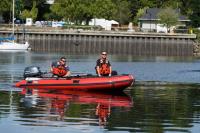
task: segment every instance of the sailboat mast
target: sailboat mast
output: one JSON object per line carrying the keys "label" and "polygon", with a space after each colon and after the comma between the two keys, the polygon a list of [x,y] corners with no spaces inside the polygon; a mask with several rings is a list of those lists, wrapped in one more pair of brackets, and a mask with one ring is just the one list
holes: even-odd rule
{"label": "sailboat mast", "polygon": [[[12,33],[14,38],[14,17],[15,13],[14,15],[15,9],[14,11],[15,7],[15,3],[14,5],[15,1],[16,0],[13,0],[12,9],[13,7],[12,18]],[[14,44],[14,40],[13,38],[13,42]]]}

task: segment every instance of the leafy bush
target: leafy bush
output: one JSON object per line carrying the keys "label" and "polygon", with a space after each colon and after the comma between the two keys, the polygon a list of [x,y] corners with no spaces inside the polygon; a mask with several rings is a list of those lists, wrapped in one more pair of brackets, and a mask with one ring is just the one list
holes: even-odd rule
{"label": "leafy bush", "polygon": [[200,30],[196,28],[197,29],[193,29],[193,33],[197,35],[197,40],[199,44],[200,42]]}

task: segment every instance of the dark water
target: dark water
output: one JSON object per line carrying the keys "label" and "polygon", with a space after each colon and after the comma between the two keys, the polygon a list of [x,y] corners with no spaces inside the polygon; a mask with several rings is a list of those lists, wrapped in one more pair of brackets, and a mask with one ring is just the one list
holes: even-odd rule
{"label": "dark water", "polygon": [[14,83],[22,79],[22,75],[24,67],[34,65],[39,66],[44,71],[49,71],[49,67],[51,62],[64,55],[67,57],[72,73],[81,72],[95,74],[94,70],[95,62],[99,55],[73,55],[49,53],[19,52],[0,52],[0,128],[1,132],[14,133],[50,133],[57,132],[61,133],[66,132],[124,132],[151,132],[155,133],[168,132],[190,132],[198,133],[200,129],[200,59],[192,57],[183,58],[177,57],[140,57],[113,55],[110,58],[113,68],[120,73],[128,73],[133,74],[136,78],[136,84],[132,87],[128,88],[124,93],[120,94],[94,93],[89,92],[57,91],[53,90],[49,91],[33,90],[26,90],[13,87]]}

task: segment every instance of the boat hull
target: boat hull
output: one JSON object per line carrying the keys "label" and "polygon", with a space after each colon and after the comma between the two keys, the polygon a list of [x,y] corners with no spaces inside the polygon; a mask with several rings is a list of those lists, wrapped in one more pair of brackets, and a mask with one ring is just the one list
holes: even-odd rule
{"label": "boat hull", "polygon": [[24,44],[9,42],[1,42],[0,45],[0,50],[26,50],[30,49],[29,46],[30,46],[27,42]]}
{"label": "boat hull", "polygon": [[15,85],[16,87],[27,88],[50,89],[60,89],[79,90],[122,90],[132,85],[135,79],[134,78],[132,75],[116,75],[118,76],[104,77],[98,77],[94,76],[88,77],[77,77],[59,78],[60,79],[52,78],[28,78],[19,82]]}

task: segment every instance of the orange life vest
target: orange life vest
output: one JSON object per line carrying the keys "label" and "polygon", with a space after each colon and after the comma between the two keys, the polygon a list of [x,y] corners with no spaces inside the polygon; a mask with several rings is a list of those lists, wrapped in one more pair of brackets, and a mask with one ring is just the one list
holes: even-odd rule
{"label": "orange life vest", "polygon": [[59,67],[54,67],[53,70],[53,74],[61,77],[66,75],[67,73],[67,71],[64,66],[57,66]]}
{"label": "orange life vest", "polygon": [[110,74],[110,65],[109,67],[108,63],[103,63],[105,64],[101,64],[99,70],[101,75],[106,75]]}

